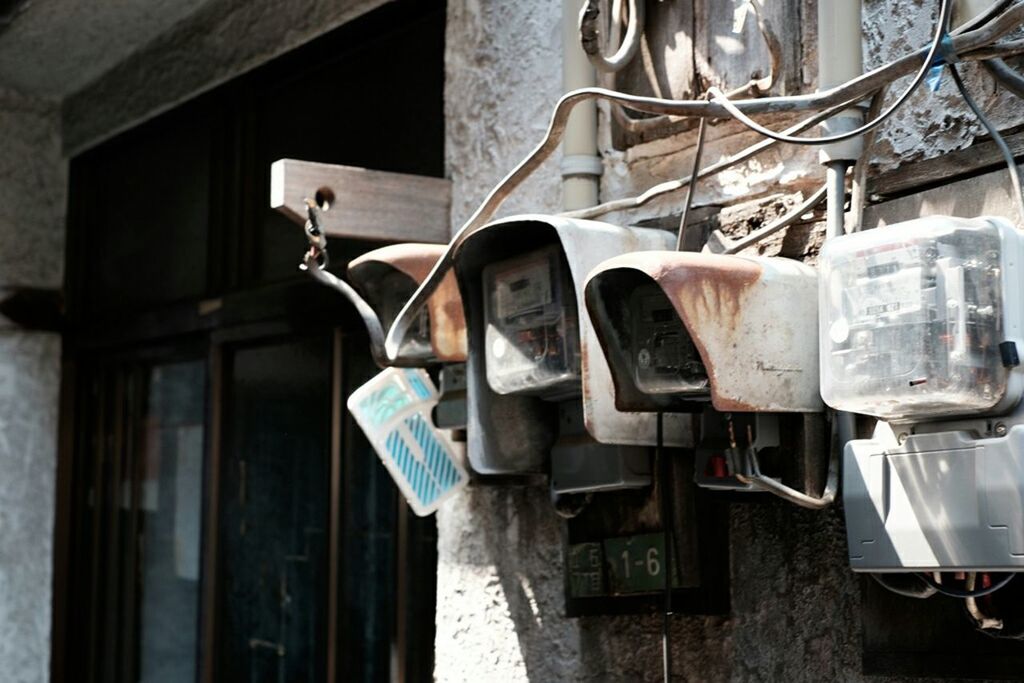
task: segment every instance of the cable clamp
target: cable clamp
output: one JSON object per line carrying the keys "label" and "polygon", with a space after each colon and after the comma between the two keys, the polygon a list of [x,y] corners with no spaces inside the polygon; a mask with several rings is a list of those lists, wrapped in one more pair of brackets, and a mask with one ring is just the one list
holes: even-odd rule
{"label": "cable clamp", "polygon": [[583,154],[567,155],[562,158],[561,165],[561,177],[590,176],[600,177],[604,171],[604,167],[601,157],[597,156]]}
{"label": "cable clamp", "polygon": [[926,78],[926,83],[930,91],[933,93],[937,92],[941,84],[945,66],[959,63],[961,61],[959,55],[957,54],[952,36],[947,32],[942,37],[939,43],[939,47],[933,60],[931,68]]}

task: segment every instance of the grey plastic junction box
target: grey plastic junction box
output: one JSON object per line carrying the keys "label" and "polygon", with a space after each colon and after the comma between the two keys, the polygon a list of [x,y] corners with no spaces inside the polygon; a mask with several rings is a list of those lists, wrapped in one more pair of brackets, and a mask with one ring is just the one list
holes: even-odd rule
{"label": "grey plastic junction box", "polygon": [[844,493],[850,564],[855,571],[1024,571],[1024,425],[1013,426],[1005,436],[977,439],[965,431],[910,435],[902,445],[872,440],[858,440],[847,443],[844,458]]}

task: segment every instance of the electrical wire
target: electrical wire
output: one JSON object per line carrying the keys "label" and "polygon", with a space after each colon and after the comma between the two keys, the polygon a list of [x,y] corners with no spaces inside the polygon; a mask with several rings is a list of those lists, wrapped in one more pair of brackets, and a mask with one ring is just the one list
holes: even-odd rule
{"label": "electrical wire", "polygon": [[[677,237],[676,251],[681,251],[682,249],[695,190],[696,183],[691,180],[688,186],[686,197],[683,205]],[[700,167],[705,141],[707,118],[701,118],[698,130],[691,173],[689,177],[693,179],[700,177]]]}
{"label": "electrical wire", "polygon": [[[581,10],[578,24],[581,45],[590,62],[597,70],[607,73],[614,73],[619,71],[632,61],[638,51],[645,22],[645,0],[629,0],[629,16],[626,33],[617,51],[610,57],[604,55],[601,50],[599,38],[600,32],[598,25],[600,14],[600,0],[588,0]],[[618,22],[619,18],[613,10],[612,22]]]}
{"label": "electrical wire", "polygon": [[1012,68],[1002,58],[995,58],[988,60],[984,60],[982,64],[992,77],[1007,90],[1018,97],[1024,98],[1024,75],[1022,75]]}
{"label": "electrical wire", "polygon": [[672,495],[672,469],[664,450],[663,412],[657,412],[656,417],[656,444],[655,455],[659,468],[659,477],[663,534],[664,557],[663,614],[662,632],[663,676],[666,683],[672,680],[672,642],[671,633],[672,595],[673,553],[672,522],[674,513]]}
{"label": "electrical wire", "polygon": [[[1000,636],[994,632],[1002,630],[1004,625],[1001,619],[989,617],[978,606],[976,597],[966,597],[964,607],[977,629],[994,637]],[[967,591],[974,591],[976,583],[977,575],[975,572],[971,572],[967,575],[966,584]]]}
{"label": "electrical wire", "polygon": [[833,449],[830,459],[826,485],[820,497],[814,497],[785,485],[777,480],[762,474],[759,468],[758,458],[753,448],[747,448],[748,463],[751,473],[746,475],[737,475],[736,478],[743,483],[751,485],[763,491],[771,493],[800,507],[816,510],[825,509],[833,504],[838,488],[839,459],[838,454],[838,449]]}
{"label": "electrical wire", "polygon": [[943,48],[944,40],[947,36],[947,28],[953,5],[953,0],[941,0],[939,11],[939,18],[931,45],[921,66],[910,84],[896,100],[882,113],[876,118],[852,130],[833,135],[812,138],[798,137],[778,133],[757,123],[737,107],[726,95],[716,88],[711,88],[712,101],[719,103],[727,109],[733,118],[750,129],[767,137],[791,144],[802,145],[822,145],[840,142],[857,137],[877,127],[897,111],[925,80]]}
{"label": "electrical wire", "polygon": [[999,132],[997,128],[985,114],[968,91],[955,65],[949,64],[949,69],[954,82],[965,102],[979,121],[985,128],[1003,156],[1007,166],[1007,170],[1011,180],[1013,196],[1017,207],[1019,219],[1018,224],[1024,226],[1024,191],[1022,191],[1021,180],[1018,167],[1013,154],[1005,140]]}
{"label": "electrical wire", "polygon": [[[390,358],[396,356],[401,343],[419,311],[437,287],[445,273],[451,268],[454,252],[465,238],[484,225],[495,214],[507,197],[557,149],[569,115],[577,104],[594,99],[605,99],[645,113],[693,116],[729,117],[730,112],[719,104],[705,101],[668,100],[624,94],[597,88],[586,88],[567,93],[558,101],[543,140],[491,190],[482,202],[454,236],[447,249],[413,295],[398,314],[385,338],[385,351]],[[732,106],[748,113],[780,113],[824,109],[840,105],[849,106],[886,84],[912,70],[919,61],[926,61],[927,51],[920,50],[833,88],[809,95],[770,97],[732,102]],[[1015,29],[1024,18],[1024,2],[1017,2],[1004,12],[980,28],[953,37],[953,49],[963,58],[974,58],[971,52],[987,47],[1004,35]],[[1005,54],[988,49],[985,58]],[[1024,45],[1014,46],[1013,50],[1024,50]]]}
{"label": "electrical wire", "polygon": [[1012,0],[999,0],[992,4],[977,16],[957,27],[956,32],[963,32],[973,30],[985,24],[1011,4]]}
{"label": "electrical wire", "polygon": [[[850,221],[849,232],[859,232],[863,227],[863,216],[867,198],[867,180],[873,148],[878,129],[872,129],[863,137],[861,154],[855,164],[851,183],[850,204]],[[872,98],[867,114],[869,120],[877,116],[883,103],[888,90],[887,86],[876,92]]]}
{"label": "electrical wire", "polygon": [[1008,572],[1003,579],[995,582],[989,587],[975,590],[964,590],[948,587],[941,584],[926,573],[922,573],[918,575],[921,580],[933,588],[938,592],[949,597],[960,598],[975,598],[980,597],[994,593],[1009,584],[1017,574]]}
{"label": "electrical wire", "polygon": [[[637,196],[615,200],[578,210],[564,212],[558,215],[571,218],[593,218],[617,211],[624,211],[639,208],[659,197],[688,187],[695,178],[691,175],[654,185]],[[706,167],[698,173],[697,179],[707,178],[744,162],[778,144],[776,140],[766,139],[752,145],[727,158]],[[790,133],[806,130],[847,108],[849,104],[843,103],[808,118],[786,129]]]}
{"label": "electrical wire", "polygon": [[749,234],[733,243],[722,253],[727,254],[736,254],[786,228],[795,223],[821,203],[826,196],[827,186],[823,185],[793,210],[767,226]]}

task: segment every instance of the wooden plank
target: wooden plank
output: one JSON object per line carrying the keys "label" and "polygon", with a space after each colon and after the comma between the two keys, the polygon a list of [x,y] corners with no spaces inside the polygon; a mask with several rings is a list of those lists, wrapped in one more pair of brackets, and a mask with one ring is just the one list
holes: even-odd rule
{"label": "wooden plank", "polygon": [[[918,189],[947,183],[951,180],[975,174],[982,170],[1005,167],[1003,158],[994,142],[986,139],[967,148],[948,153],[938,157],[914,163],[905,164],[896,169],[879,174],[869,179],[868,186],[870,194],[886,197],[898,196]],[[1024,155],[1024,132],[1009,134],[1003,132],[1004,138],[1016,159]]]}
{"label": "wooden plank", "polygon": [[992,172],[958,181],[867,207],[864,216],[864,228],[881,227],[925,216],[944,215],[970,218],[989,215],[1006,217],[1012,221],[1016,220],[1017,212],[1011,192],[1011,184],[1005,167]]}
{"label": "wooden plank", "polygon": [[323,227],[328,237],[340,237],[379,241],[411,241],[429,243],[446,243],[449,238],[451,195],[451,181],[446,179],[287,159],[280,159],[271,165],[271,206],[299,224],[306,222],[305,197],[326,202],[330,207],[321,214]]}

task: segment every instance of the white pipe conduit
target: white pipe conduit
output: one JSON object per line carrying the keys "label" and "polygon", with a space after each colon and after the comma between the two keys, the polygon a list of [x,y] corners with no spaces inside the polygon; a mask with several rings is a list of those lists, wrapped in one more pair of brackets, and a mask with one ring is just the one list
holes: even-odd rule
{"label": "white pipe conduit", "polygon": [[[563,189],[563,210],[573,210],[586,208],[599,203],[599,179],[603,172],[603,165],[597,149],[597,111],[596,102],[592,100],[580,104],[570,113],[565,129],[562,148],[563,154],[561,169]],[[578,20],[584,0],[563,0],[562,32],[563,46],[563,89],[567,92],[596,86],[597,81],[596,71],[580,44],[577,30]]]}

